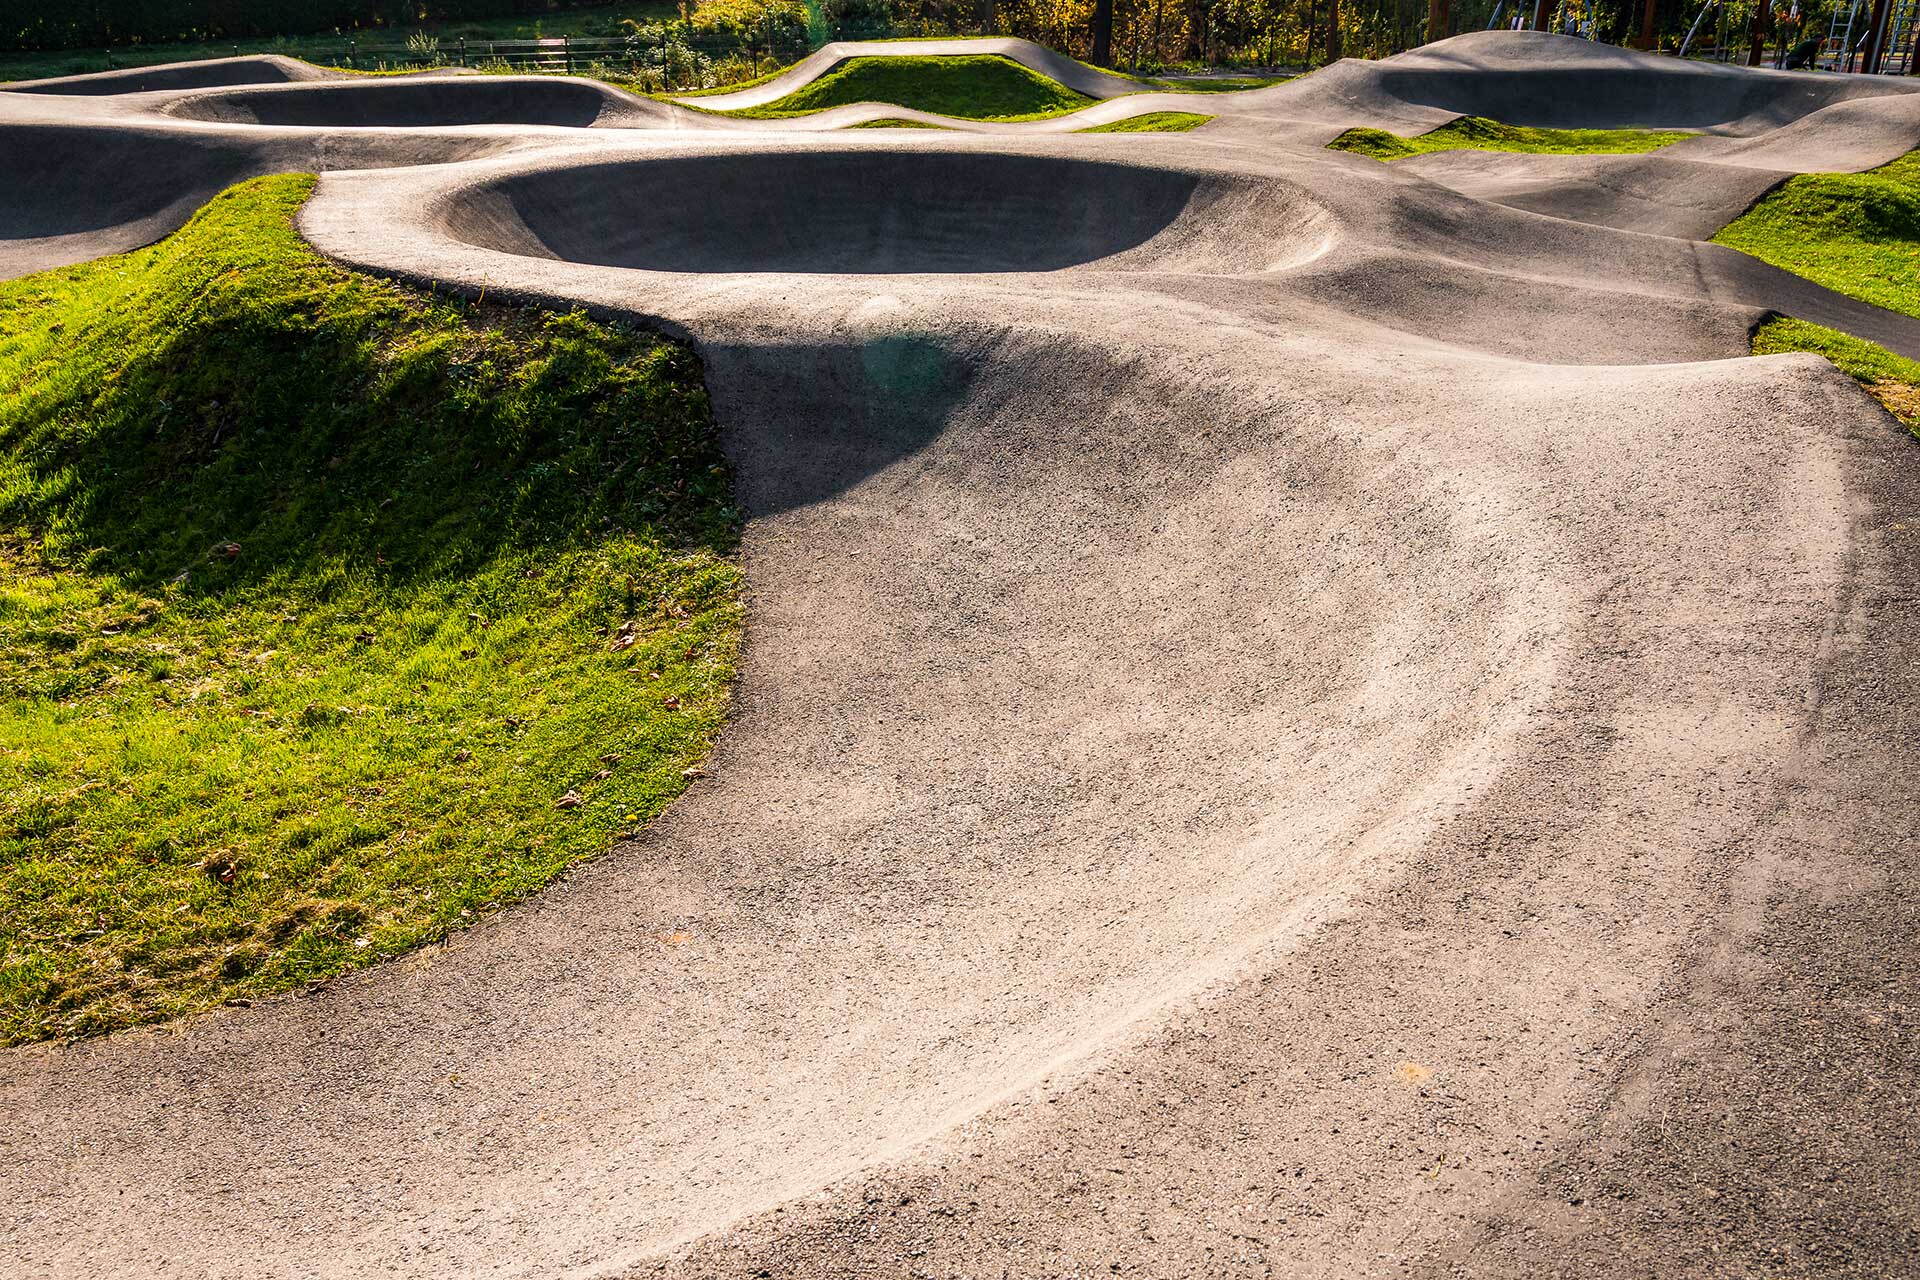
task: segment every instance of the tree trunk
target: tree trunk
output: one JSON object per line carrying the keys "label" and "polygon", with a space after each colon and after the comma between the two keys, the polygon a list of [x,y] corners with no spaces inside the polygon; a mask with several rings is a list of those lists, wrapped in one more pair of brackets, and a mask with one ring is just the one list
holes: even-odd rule
{"label": "tree trunk", "polygon": [[1658,0],[1644,0],[1644,4],[1641,28],[1639,35],[1635,42],[1636,47],[1645,50],[1653,50],[1655,43],[1656,12]]}
{"label": "tree trunk", "polygon": [[1339,0],[1329,0],[1328,27],[1326,50],[1327,63],[1338,61],[1343,55],[1343,43],[1341,29],[1341,13]]}
{"label": "tree trunk", "polygon": [[1449,11],[1449,0],[1429,0],[1429,7],[1426,36],[1426,42],[1431,43],[1446,39]]}
{"label": "tree trunk", "polygon": [[1761,65],[1764,55],[1764,48],[1770,22],[1770,0],[1757,0],[1750,30],[1750,47],[1747,65],[1756,67]]}
{"label": "tree trunk", "polygon": [[1186,20],[1186,34],[1180,60],[1198,63],[1203,57],[1204,26],[1206,14],[1203,0],[1185,0],[1184,9]]}
{"label": "tree trunk", "polygon": [[1090,60],[1096,67],[1111,67],[1111,45],[1113,26],[1113,0],[1096,0],[1092,23],[1092,44]]}

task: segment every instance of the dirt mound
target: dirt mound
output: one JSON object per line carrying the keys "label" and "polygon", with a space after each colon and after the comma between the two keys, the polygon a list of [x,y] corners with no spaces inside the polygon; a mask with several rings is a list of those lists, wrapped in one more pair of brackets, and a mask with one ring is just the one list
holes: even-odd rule
{"label": "dirt mound", "polygon": [[16,82],[0,86],[5,91],[31,93],[95,96],[174,90],[186,90],[233,85],[289,83],[331,79],[343,75],[277,55],[258,55],[123,69],[85,75]]}
{"label": "dirt mound", "polygon": [[1284,117],[1371,124],[1405,133],[1433,127],[1456,115],[1478,115],[1520,125],[1562,128],[1687,128],[1752,133],[1774,128],[1840,102],[1911,95],[1920,85],[1901,77],[1872,77],[1783,72],[1684,61],[1547,33],[1481,32],[1458,36],[1377,62],[1346,60],[1286,84],[1246,94],[1244,110]]}
{"label": "dirt mound", "polygon": [[[666,160],[567,168],[526,175],[465,195],[445,215],[455,234],[481,247],[609,266],[698,273],[908,274],[1053,271],[1089,265],[1128,270],[1195,268],[1263,270],[1301,260],[1325,246],[1329,223],[1323,211],[1296,189],[1279,183],[1254,196],[1242,187],[1169,168],[977,151],[933,155],[917,150],[863,149],[801,155],[786,151],[734,151]],[[1180,231],[1157,243],[1178,222]]]}
{"label": "dirt mound", "polygon": [[1034,42],[1015,38],[937,39],[888,41],[844,41],[829,43],[769,81],[733,92],[684,99],[708,110],[733,110],[773,103],[828,73],[848,59],[871,57],[955,56],[993,55],[1006,58],[1091,98],[1106,99],[1142,90],[1140,82],[1096,69]]}
{"label": "dirt mound", "polygon": [[657,125],[672,118],[672,108],[626,95],[594,81],[548,77],[469,76],[394,80],[362,80],[214,93],[185,98],[168,106],[168,113],[187,119],[234,124],[324,127],[409,128],[473,125],[519,125],[572,127]]}
{"label": "dirt mound", "polygon": [[473,134],[410,135],[350,134],[275,136],[252,132],[184,132],[143,113],[126,122],[10,123],[0,129],[0,169],[10,180],[0,184],[0,280],[143,246],[178,228],[200,205],[233,182],[266,173],[440,163],[475,158],[511,145],[513,140]]}
{"label": "dirt mound", "polygon": [[130,249],[163,236],[215,193],[254,171],[255,155],[248,146],[185,139],[161,129],[104,131],[80,127],[21,125],[0,129],[0,168],[10,179],[0,185],[0,280],[61,261]]}

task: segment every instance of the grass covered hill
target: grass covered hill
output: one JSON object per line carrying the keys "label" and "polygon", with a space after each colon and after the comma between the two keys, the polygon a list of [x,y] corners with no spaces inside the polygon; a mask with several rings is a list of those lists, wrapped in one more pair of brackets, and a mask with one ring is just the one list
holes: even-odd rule
{"label": "grass covered hill", "polygon": [[782,118],[805,115],[853,103],[876,102],[959,118],[983,120],[1035,119],[1064,114],[1090,105],[1094,100],[1009,59],[993,55],[854,57],[775,102],[726,113],[747,118]]}
{"label": "grass covered hill", "polygon": [[742,618],[729,488],[696,358],[684,346],[584,318],[463,305],[335,268],[304,247],[291,223],[313,180],[291,175],[233,188],[158,247],[0,286],[0,1042],[98,1032],[319,980],[437,937],[540,885],[660,811],[707,752],[726,707]]}
{"label": "grass covered hill", "polygon": [[[1713,240],[1803,276],[1834,291],[1903,314],[1920,317],[1920,150],[1859,174],[1810,174],[1791,178],[1714,236]],[[1755,355],[1805,349],[1828,357],[1842,371],[1854,377],[1899,420],[1920,435],[1920,363],[1848,334],[1795,319],[1773,319],[1757,328],[1752,342]]]}
{"label": "grass covered hill", "polygon": [[1685,132],[1620,129],[1551,129],[1512,125],[1482,117],[1462,117],[1426,134],[1408,138],[1383,130],[1364,128],[1349,129],[1329,144],[1330,149],[1349,151],[1387,162],[1440,151],[1467,150],[1564,154],[1625,154],[1650,152],[1693,135]]}
{"label": "grass covered hill", "polygon": [[1908,315],[1920,316],[1920,151],[1912,152],[1876,169],[1856,174],[1812,174],[1793,177],[1716,235],[1714,240],[1839,292]]}
{"label": "grass covered hill", "polygon": [[1183,112],[1152,112],[1080,130],[1081,133],[1188,132],[1211,121],[1214,117],[1209,115]]}

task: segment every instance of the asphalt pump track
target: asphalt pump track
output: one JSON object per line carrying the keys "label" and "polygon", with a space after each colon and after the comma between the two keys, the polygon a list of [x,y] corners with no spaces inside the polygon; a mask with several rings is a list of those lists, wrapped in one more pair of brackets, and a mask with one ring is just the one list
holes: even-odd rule
{"label": "asphalt pump track", "polygon": [[[337,261],[419,283],[638,320],[698,346],[744,504],[750,635],[734,718],[709,773],[640,837],[454,941],[332,986],[151,1031],[0,1054],[0,1271],[19,1276],[1897,1275],[1917,1257],[1914,919],[1919,518],[1913,441],[1853,382],[1813,355],[1745,356],[1768,313],[1804,316],[1920,356],[1920,325],[1700,241],[1795,171],[1876,166],[1920,144],[1920,98],[1899,80],[1696,66],[1550,36],[1496,32],[1237,95],[1128,94],[1073,70],[1098,104],[1070,120],[937,131],[831,131],[902,110],[869,103],[798,121],[744,122],[576,81],[462,76],[372,82],[251,58],[0,92],[0,214],[0,270],[11,275],[150,243],[221,187],[255,172],[322,171],[300,230]],[[1424,131],[1464,113],[1553,126],[1691,128],[1702,135],[1643,157],[1434,155],[1391,166],[1324,148],[1348,126]],[[1075,135],[1087,123],[1169,108],[1219,117],[1191,135]]]}

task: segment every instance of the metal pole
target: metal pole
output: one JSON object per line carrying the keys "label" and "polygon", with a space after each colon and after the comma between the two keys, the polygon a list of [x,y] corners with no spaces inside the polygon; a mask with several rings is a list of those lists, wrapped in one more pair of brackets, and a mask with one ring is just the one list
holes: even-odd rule
{"label": "metal pole", "polygon": [[1866,74],[1879,74],[1883,60],[1889,14],[1889,0],[1875,0],[1869,27],[1866,56],[1861,71]]}
{"label": "metal pole", "polygon": [[1681,59],[1686,57],[1701,23],[1707,14],[1715,8],[1719,0],[1707,0],[1691,25],[1678,54]]}

